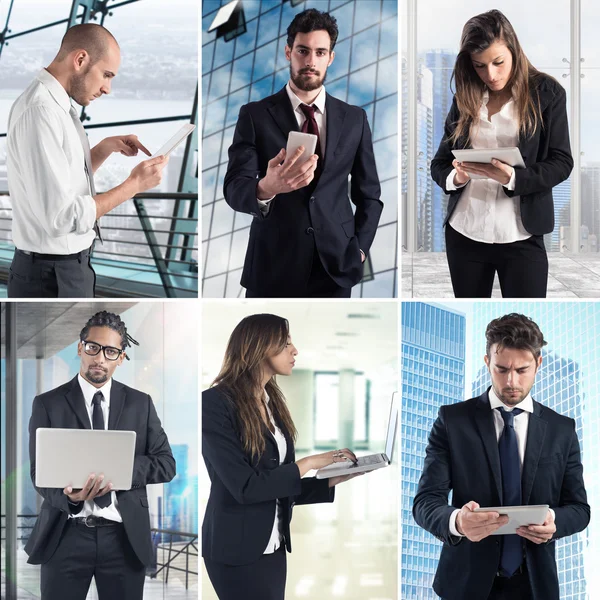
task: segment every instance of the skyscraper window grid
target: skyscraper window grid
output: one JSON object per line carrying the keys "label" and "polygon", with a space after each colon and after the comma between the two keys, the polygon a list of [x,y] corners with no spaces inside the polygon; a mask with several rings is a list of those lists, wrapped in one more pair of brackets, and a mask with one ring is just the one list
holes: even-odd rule
{"label": "skyscraper window grid", "polygon": [[243,293],[239,283],[252,216],[232,211],[223,198],[223,180],[227,166],[227,150],[231,142],[240,107],[248,102],[263,98],[282,89],[289,77],[289,67],[284,55],[287,27],[297,13],[309,8],[330,12],[337,20],[340,33],[335,49],[336,57],[327,74],[326,91],[339,99],[365,108],[373,135],[373,142],[384,208],[370,256],[374,277],[354,287],[352,295],[366,297],[395,297],[397,287],[397,100],[397,0],[307,0],[294,5],[288,0],[241,0],[247,31],[228,43],[213,32],[207,33],[220,6],[228,3],[224,0],[203,2],[202,37],[203,152],[202,234],[203,246],[203,297],[238,297]]}

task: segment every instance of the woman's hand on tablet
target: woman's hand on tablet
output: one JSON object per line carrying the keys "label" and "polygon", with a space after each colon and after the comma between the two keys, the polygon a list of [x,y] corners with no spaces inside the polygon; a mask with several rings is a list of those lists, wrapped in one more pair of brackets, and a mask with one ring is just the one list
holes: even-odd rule
{"label": "woman's hand on tablet", "polygon": [[454,185],[461,186],[465,184],[470,180],[470,176],[467,172],[463,167],[463,163],[462,163],[456,159],[452,161],[452,166],[456,169],[456,173],[454,177]]}
{"label": "woman's hand on tablet", "polygon": [[510,165],[496,159],[493,159],[491,164],[467,162],[462,163],[463,169],[469,174],[475,174],[487,178],[492,179],[503,185],[507,185],[510,181],[514,170]]}

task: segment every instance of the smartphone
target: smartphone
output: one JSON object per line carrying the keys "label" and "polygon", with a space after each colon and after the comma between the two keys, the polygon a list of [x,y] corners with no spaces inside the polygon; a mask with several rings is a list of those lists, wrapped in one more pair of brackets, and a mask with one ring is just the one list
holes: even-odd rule
{"label": "smartphone", "polygon": [[314,134],[303,133],[295,131],[290,131],[288,138],[286,150],[286,158],[292,156],[300,146],[304,146],[305,149],[303,153],[296,162],[295,164],[301,164],[307,160],[311,156],[315,153],[317,140],[317,136]]}

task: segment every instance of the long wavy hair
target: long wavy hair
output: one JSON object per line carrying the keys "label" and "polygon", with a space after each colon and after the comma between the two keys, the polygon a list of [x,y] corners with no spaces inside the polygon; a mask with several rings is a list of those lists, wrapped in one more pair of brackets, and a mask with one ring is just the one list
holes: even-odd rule
{"label": "long wavy hair", "polygon": [[[212,385],[219,385],[225,395],[237,410],[241,441],[244,449],[254,460],[258,460],[265,450],[265,427],[271,427],[265,424],[259,405],[262,400],[262,392],[263,368],[266,360],[284,350],[288,342],[289,324],[286,319],[272,314],[256,314],[244,318],[235,328],[230,336],[221,369]],[[297,436],[297,432],[283,394],[273,376],[264,387],[269,397],[269,407],[276,422],[295,441]]]}
{"label": "long wavy hair", "polygon": [[519,136],[530,137],[542,121],[539,97],[536,83],[542,75],[528,60],[508,19],[498,10],[491,10],[469,19],[463,28],[459,53],[456,60],[452,76],[456,86],[455,95],[460,116],[450,140],[455,144],[464,138],[468,145],[472,125],[478,125],[479,113],[486,85],[477,74],[472,63],[472,54],[483,52],[495,42],[500,41],[505,43],[512,55],[512,71],[507,85],[515,99],[519,124]]}

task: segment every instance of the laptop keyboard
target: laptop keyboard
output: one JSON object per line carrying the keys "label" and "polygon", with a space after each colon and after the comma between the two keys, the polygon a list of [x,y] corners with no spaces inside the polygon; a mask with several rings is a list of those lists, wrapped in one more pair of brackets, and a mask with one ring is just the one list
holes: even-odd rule
{"label": "laptop keyboard", "polygon": [[363,466],[375,464],[379,463],[384,462],[383,455],[381,454],[374,454],[376,455],[371,455],[363,457],[358,458],[358,466]]}

